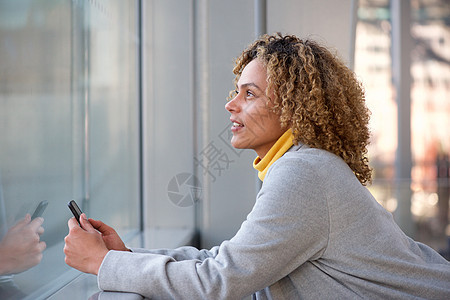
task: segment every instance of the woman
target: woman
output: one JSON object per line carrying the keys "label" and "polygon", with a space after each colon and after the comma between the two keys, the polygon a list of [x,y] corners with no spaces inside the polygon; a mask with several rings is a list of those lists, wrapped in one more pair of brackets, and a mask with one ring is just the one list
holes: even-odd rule
{"label": "woman", "polygon": [[369,114],[364,102],[364,94],[353,73],[337,58],[325,48],[311,41],[304,41],[292,36],[264,36],[248,47],[236,61],[236,91],[225,107],[231,114],[233,136],[231,142],[234,147],[254,149],[258,156],[254,164],[263,183],[252,211],[233,238],[210,250],[198,250],[192,247],[159,250],[127,249],[113,229],[99,221],[82,219],[80,228],[74,219],[69,220],[70,231],[65,245],[66,263],[82,271],[97,274],[101,290],[134,292],[150,298],[195,299],[240,299],[253,293],[257,299],[396,298],[450,298],[450,264],[432,249],[407,237],[394,222],[392,216],[377,203],[364,186],[371,180],[371,172],[365,155],[369,137],[368,124]]}

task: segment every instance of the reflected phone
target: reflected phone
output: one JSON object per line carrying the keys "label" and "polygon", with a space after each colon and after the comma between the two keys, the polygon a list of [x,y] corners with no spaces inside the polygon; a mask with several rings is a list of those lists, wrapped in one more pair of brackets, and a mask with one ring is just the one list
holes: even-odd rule
{"label": "reflected phone", "polygon": [[69,209],[70,209],[73,214],[75,218],[78,222],[81,227],[80,218],[80,217],[82,213],[81,209],[78,207],[77,203],[73,200],[71,200],[68,204]]}
{"label": "reflected phone", "polygon": [[48,201],[44,200],[40,202],[33,213],[31,217],[31,221],[32,220],[38,217],[41,217],[48,204]]}

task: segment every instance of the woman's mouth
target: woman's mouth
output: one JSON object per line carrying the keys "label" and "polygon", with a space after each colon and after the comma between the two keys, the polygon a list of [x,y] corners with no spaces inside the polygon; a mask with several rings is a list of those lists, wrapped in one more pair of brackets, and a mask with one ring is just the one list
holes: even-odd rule
{"label": "woman's mouth", "polygon": [[233,132],[238,130],[243,127],[244,127],[244,125],[238,122],[234,121],[232,121],[232,125],[231,129]]}

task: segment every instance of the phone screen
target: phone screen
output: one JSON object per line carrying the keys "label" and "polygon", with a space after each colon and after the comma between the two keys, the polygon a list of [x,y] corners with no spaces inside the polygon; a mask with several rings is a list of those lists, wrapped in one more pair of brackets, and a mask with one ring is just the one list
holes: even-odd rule
{"label": "phone screen", "polygon": [[80,219],[80,217],[82,213],[81,209],[78,207],[77,203],[73,200],[71,200],[68,204],[69,209],[71,210],[75,218],[81,226]]}

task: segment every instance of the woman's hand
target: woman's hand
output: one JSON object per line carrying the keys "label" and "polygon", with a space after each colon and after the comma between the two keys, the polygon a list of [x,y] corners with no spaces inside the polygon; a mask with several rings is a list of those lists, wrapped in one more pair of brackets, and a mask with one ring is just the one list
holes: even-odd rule
{"label": "woman's hand", "polygon": [[102,237],[102,234],[97,231],[89,222],[86,218],[84,213],[80,216],[81,228],[73,216],[68,222],[69,233],[65,238],[65,245],[64,250],[65,256],[65,262],[70,266],[83,272],[97,275],[101,264],[104,258],[109,251]]}
{"label": "woman's hand", "polygon": [[40,240],[40,235],[44,233],[44,229],[42,226],[44,219],[40,217],[32,220],[28,213],[25,218],[16,223],[13,227],[10,228],[0,243],[0,275],[17,273],[22,272],[40,263],[42,257],[42,253],[46,247],[46,243]]}
{"label": "woman's hand", "polygon": [[109,250],[126,251],[130,251],[125,245],[115,230],[111,227],[107,225],[100,221],[96,220],[90,218],[89,221],[92,226],[101,233],[104,242],[106,246]]}

